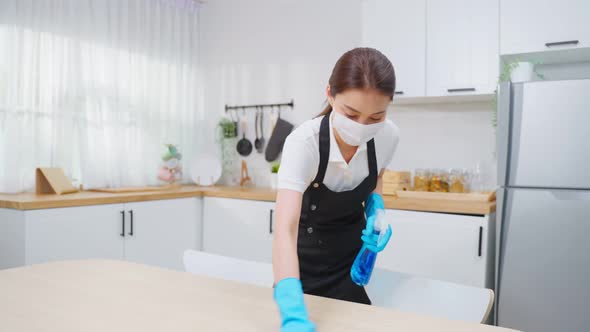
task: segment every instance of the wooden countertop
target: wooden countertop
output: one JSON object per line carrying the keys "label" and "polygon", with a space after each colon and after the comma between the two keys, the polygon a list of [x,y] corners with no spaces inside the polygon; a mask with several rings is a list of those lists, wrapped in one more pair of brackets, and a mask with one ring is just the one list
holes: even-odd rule
{"label": "wooden countertop", "polygon": [[416,211],[435,212],[482,215],[487,215],[496,212],[496,202],[470,201],[466,201],[446,199],[428,199],[406,198],[402,198],[394,196],[383,195],[385,207],[388,209],[411,210]]}
{"label": "wooden countertop", "polygon": [[[216,186],[212,187],[189,186],[173,189],[158,191],[123,193],[109,193],[85,191],[77,193],[61,195],[38,195],[34,193],[10,194],[0,194],[0,208],[5,208],[21,210],[27,210],[105,204],[121,203],[189,197],[216,197],[272,201],[276,200],[276,191],[268,188],[248,188]],[[385,208],[392,209],[452,213],[485,215],[495,212],[496,202],[481,202],[450,200],[433,200],[410,198],[400,198],[393,196],[384,196]]]}
{"label": "wooden countertop", "polygon": [[[2,331],[19,331],[102,332],[201,331],[279,331],[279,313],[273,300],[272,289],[206,277],[127,262],[100,260],[88,260],[49,263],[0,271],[0,307]],[[380,331],[498,332],[513,330],[485,325],[449,320],[308,295],[306,301],[311,320],[316,323],[318,332]]]}

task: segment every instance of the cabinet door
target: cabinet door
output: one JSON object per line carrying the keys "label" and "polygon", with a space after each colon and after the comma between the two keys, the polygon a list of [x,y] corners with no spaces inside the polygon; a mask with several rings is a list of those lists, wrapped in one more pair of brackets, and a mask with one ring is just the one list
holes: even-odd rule
{"label": "cabinet door", "polygon": [[122,218],[120,212],[124,209],[122,204],[101,205],[25,211],[26,233],[26,264],[34,264],[60,260],[101,258],[106,259],[123,259],[124,247],[124,239],[121,235],[122,231]]}
{"label": "cabinet door", "polygon": [[238,258],[270,263],[272,256],[272,227],[275,202],[258,201],[220,198],[213,198],[205,197],[204,204],[203,251]]}
{"label": "cabinet door", "polygon": [[177,199],[138,202],[125,204],[126,218],[127,223],[125,241],[125,258],[130,261],[174,269],[183,270],[182,256],[184,251],[188,249],[200,249],[200,239],[201,223],[200,219],[201,203],[201,198],[183,198]]}
{"label": "cabinet door", "polygon": [[390,60],[394,66],[396,74],[396,96],[401,97],[420,97],[425,95],[425,66],[426,44],[426,24],[425,20],[426,0],[407,1],[403,0],[364,0],[362,7],[362,34],[363,46],[376,48],[385,54]]}
{"label": "cabinet door", "polygon": [[499,58],[498,13],[498,0],[428,0],[427,5],[427,95],[435,96],[494,93],[498,76]]}
{"label": "cabinet door", "polygon": [[[500,25],[501,47],[501,54],[513,54],[582,47],[590,47],[590,25],[588,21],[588,13],[590,13],[590,2],[586,0],[566,0],[557,2],[546,0],[501,0]],[[568,41],[572,43],[562,43]]]}
{"label": "cabinet door", "polygon": [[[435,279],[482,287],[486,287],[487,242],[487,229],[484,225],[485,217],[468,216],[395,210],[386,210],[386,217],[392,228],[392,237],[386,249],[378,256],[377,265],[392,270]],[[480,245],[480,226],[482,231]]]}

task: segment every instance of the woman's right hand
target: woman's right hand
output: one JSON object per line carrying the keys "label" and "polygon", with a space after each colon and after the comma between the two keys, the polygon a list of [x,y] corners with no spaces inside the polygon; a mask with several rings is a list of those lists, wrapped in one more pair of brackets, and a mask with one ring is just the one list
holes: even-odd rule
{"label": "woman's right hand", "polygon": [[281,332],[315,332],[315,325],[309,320],[306,308],[305,306],[302,285],[299,279],[295,278],[285,278],[275,285],[274,297],[279,309],[281,317]]}

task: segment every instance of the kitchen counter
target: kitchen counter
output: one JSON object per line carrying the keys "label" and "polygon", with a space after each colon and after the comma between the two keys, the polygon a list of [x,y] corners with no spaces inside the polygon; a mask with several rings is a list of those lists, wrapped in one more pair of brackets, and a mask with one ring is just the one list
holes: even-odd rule
{"label": "kitchen counter", "polygon": [[[64,332],[85,331],[103,331],[146,332],[172,330],[177,332],[194,331],[279,331],[279,314],[273,299],[271,286],[267,288],[195,275],[122,261],[96,260],[58,262],[4,270],[0,271],[0,307],[2,330],[11,331],[29,331],[48,330]],[[449,320],[314,296],[304,295],[311,319],[317,324],[318,332],[380,331],[500,332],[513,330],[485,325]]]}
{"label": "kitchen counter", "polygon": [[[203,187],[187,185],[179,188],[155,191],[122,193],[110,193],[86,191],[71,194],[59,195],[27,193],[15,194],[0,194],[0,208],[4,208],[20,210],[28,210],[67,207],[144,201],[192,197],[216,197],[270,201],[274,201],[276,197],[276,191],[268,188],[249,188],[216,186],[212,187]],[[467,214],[486,215],[495,212],[496,202],[483,202],[437,199],[400,198],[393,196],[384,196],[385,208],[392,209]]]}

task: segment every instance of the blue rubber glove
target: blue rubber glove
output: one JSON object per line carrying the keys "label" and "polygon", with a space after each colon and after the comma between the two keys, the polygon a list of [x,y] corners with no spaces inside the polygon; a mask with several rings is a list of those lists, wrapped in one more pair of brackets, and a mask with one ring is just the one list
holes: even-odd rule
{"label": "blue rubber glove", "polygon": [[365,203],[365,213],[367,220],[366,228],[362,231],[363,235],[361,238],[368,249],[376,253],[384,250],[392,234],[391,226],[388,225],[386,232],[380,240],[379,235],[374,233],[374,226],[377,215],[377,213],[385,213],[384,204],[382,196],[376,193],[371,193]]}
{"label": "blue rubber glove", "polygon": [[367,219],[372,216],[376,216],[376,213],[378,209],[382,209],[384,213],[385,206],[384,208],[384,202],[382,198],[382,196],[377,193],[374,192],[370,194],[365,202],[365,214]]}
{"label": "blue rubber glove", "polygon": [[379,238],[379,234],[374,234],[374,224],[376,216],[372,215],[367,220],[367,227],[362,231],[363,235],[361,238],[366,246],[369,250],[376,253],[380,252],[384,250],[391,237],[392,233],[391,226],[387,224],[387,229],[383,237]]}
{"label": "blue rubber glove", "polygon": [[309,320],[304,301],[303,290],[300,280],[296,278],[284,278],[275,285],[274,294],[275,301],[278,305],[281,317],[281,332],[315,332],[315,325]]}

